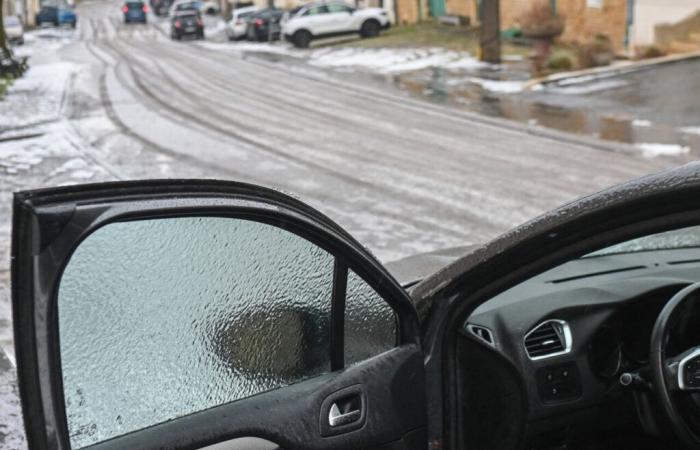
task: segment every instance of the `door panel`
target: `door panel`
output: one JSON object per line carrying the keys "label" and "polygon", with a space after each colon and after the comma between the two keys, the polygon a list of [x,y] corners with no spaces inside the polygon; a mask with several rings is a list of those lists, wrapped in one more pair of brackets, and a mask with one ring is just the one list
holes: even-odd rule
{"label": "door panel", "polygon": [[[159,181],[91,185],[21,193],[15,196],[13,231],[13,297],[20,388],[30,449],[106,448],[199,448],[241,437],[264,438],[284,448],[372,448],[390,443],[401,448],[424,448],[425,415],[424,377],[416,313],[406,293],[368,252],[332,221],[301,202],[279,193],[246,184],[208,181]],[[371,314],[384,344],[366,348],[354,366],[344,369],[344,338],[358,346],[355,335],[345,330],[346,302],[356,308],[386,312]],[[337,396],[346,389],[354,390],[353,396]],[[390,309],[375,303],[385,301]]]}

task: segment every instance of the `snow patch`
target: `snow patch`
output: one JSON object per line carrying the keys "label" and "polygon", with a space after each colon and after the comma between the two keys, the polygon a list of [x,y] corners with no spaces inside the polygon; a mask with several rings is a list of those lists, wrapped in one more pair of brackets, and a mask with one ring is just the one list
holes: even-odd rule
{"label": "snow patch", "polygon": [[648,120],[640,119],[635,119],[630,123],[635,127],[650,127],[652,124],[652,122]]}
{"label": "snow patch", "polygon": [[[72,74],[76,69],[76,64],[65,62],[55,63],[32,66],[23,77],[15,81],[8,90],[8,101],[0,102],[0,134],[4,130],[58,120],[63,103],[65,88]],[[41,102],[35,101],[38,96],[42,98]]]}
{"label": "snow patch", "polygon": [[567,84],[562,84],[551,88],[551,91],[564,94],[573,95],[580,95],[598,92],[606,90],[613,89],[627,85],[628,83],[623,80],[599,80],[601,81],[583,83]]}
{"label": "snow patch", "polygon": [[480,85],[484,89],[494,92],[511,94],[521,92],[526,86],[526,81],[502,80],[492,80],[474,77],[470,78],[470,82]]}
{"label": "snow patch", "polygon": [[396,73],[414,71],[434,67],[440,67],[450,70],[471,70],[488,67],[488,65],[477,60],[468,53],[451,51],[437,48],[423,49],[394,49],[390,48],[370,49],[348,47],[350,48],[334,49],[326,48],[312,51],[309,56],[309,64],[320,67],[336,68],[341,67],[351,67],[365,69],[381,73]]}
{"label": "snow patch", "polygon": [[636,144],[637,148],[641,149],[644,157],[651,158],[659,156],[675,156],[689,153],[690,149],[688,146],[683,146],[675,144],[646,143],[645,143]]}
{"label": "snow patch", "polygon": [[698,127],[685,127],[678,129],[682,132],[688,134],[695,134],[700,135],[700,126],[696,126]]}

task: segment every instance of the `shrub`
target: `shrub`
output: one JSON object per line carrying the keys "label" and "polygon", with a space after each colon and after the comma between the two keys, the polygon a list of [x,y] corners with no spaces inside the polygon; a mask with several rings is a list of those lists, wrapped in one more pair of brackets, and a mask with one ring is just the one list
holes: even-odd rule
{"label": "shrub", "polygon": [[662,49],[654,45],[642,47],[637,47],[635,50],[635,54],[638,59],[644,59],[660,57],[665,56],[666,52]]}
{"label": "shrub", "polygon": [[598,34],[591,41],[584,44],[579,47],[579,62],[582,67],[592,67],[609,65],[614,58],[614,49],[611,39],[605,35]]}
{"label": "shrub", "polygon": [[564,49],[554,51],[548,59],[546,64],[548,69],[555,71],[561,71],[570,70],[574,69],[577,65],[577,57],[573,51]]}

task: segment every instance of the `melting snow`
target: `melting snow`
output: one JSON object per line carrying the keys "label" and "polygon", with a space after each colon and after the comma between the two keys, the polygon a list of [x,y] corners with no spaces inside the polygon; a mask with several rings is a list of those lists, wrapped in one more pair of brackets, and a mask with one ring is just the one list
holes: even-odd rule
{"label": "melting snow", "polygon": [[700,126],[695,126],[697,127],[684,127],[679,129],[681,132],[689,134],[695,134],[700,135]]}
{"label": "melting snow", "polygon": [[647,143],[639,143],[635,145],[641,149],[644,157],[652,158],[659,156],[675,156],[689,153],[690,147],[673,144]]}
{"label": "melting snow", "polygon": [[441,49],[393,49],[389,48],[375,49],[353,48],[344,48],[342,49],[321,49],[312,51],[309,57],[309,64],[321,67],[354,67],[363,68],[382,73],[397,73],[436,67],[455,70],[471,70],[489,66],[477,60],[468,53],[448,51]]}
{"label": "melting snow", "polygon": [[648,120],[640,119],[635,119],[631,122],[633,127],[650,127],[652,124],[652,122]]}

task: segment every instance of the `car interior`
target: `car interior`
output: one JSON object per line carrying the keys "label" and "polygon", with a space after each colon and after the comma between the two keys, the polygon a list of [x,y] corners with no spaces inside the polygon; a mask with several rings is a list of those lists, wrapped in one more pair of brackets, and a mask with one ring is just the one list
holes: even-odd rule
{"label": "car interior", "polygon": [[[480,449],[659,449],[682,448],[654,390],[653,351],[655,326],[678,292],[700,279],[700,227],[695,226],[651,235],[614,245],[569,261],[530,278],[499,294],[477,307],[460,326],[456,349],[459,408],[457,414],[459,448]],[[685,295],[688,300],[678,304],[665,327],[660,351],[678,364],[679,357],[697,357],[684,353],[700,344],[700,304],[697,291]],[[696,433],[700,428],[700,392],[674,390],[670,395],[683,425]],[[700,381],[698,370],[691,364],[680,380],[694,384]]]}

